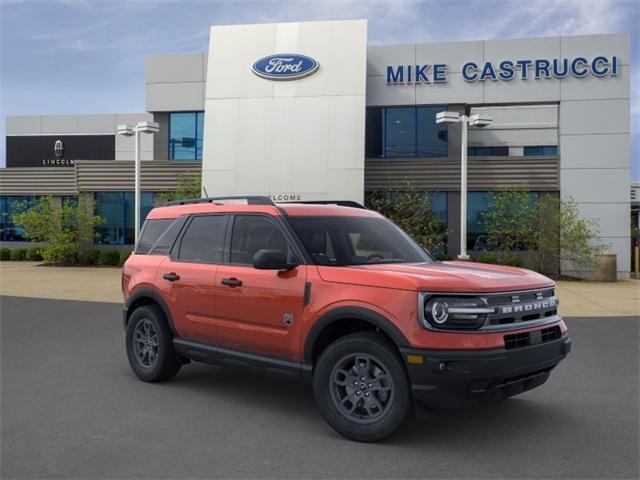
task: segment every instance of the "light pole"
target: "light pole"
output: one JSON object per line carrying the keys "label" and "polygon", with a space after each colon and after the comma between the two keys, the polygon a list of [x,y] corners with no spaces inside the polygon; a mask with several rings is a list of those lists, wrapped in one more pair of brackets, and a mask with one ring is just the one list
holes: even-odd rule
{"label": "light pole", "polygon": [[140,224],[140,144],[139,137],[140,133],[152,134],[159,132],[159,124],[155,122],[143,121],[137,123],[133,128],[128,125],[118,125],[115,133],[128,137],[135,135],[135,139],[134,184],[134,242],[137,246],[139,236]]}
{"label": "light pole", "polygon": [[492,123],[493,119],[490,115],[478,114],[469,116],[465,115],[461,115],[457,112],[443,111],[436,114],[436,123],[461,123],[462,130],[461,135],[461,187],[460,194],[461,200],[460,211],[461,215],[460,234],[460,253],[457,258],[460,260],[469,260],[466,247],[467,235],[467,132],[468,126],[484,127]]}

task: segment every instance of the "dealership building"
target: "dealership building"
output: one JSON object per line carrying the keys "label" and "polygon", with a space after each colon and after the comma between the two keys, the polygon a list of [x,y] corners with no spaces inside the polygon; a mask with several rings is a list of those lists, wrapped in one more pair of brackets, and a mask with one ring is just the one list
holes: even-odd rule
{"label": "dealership building", "polygon": [[453,258],[459,251],[461,143],[461,124],[435,123],[438,111],[490,115],[494,121],[484,128],[469,127],[468,138],[467,248],[478,251],[484,233],[480,219],[490,190],[516,185],[528,189],[533,197],[547,193],[575,199],[582,216],[599,220],[602,241],[617,257],[619,278],[630,276],[630,50],[628,34],[617,34],[394,45],[367,45],[367,23],[363,20],[223,26],[212,26],[208,53],[150,55],[145,62],[145,113],[131,114],[16,116],[6,118],[6,168],[0,171],[0,206],[3,243],[23,241],[21,229],[11,223],[12,204],[46,194],[62,199],[85,192],[93,199],[95,211],[107,221],[101,226],[99,244],[130,245],[133,235],[133,138],[115,135],[116,125],[147,120],[159,123],[159,133],[141,136],[143,216],[153,204],[156,193],[175,188],[180,176],[202,171],[203,191],[207,196],[266,194],[277,200],[365,200],[370,192],[412,189],[430,192],[436,212],[448,227],[447,251]]}

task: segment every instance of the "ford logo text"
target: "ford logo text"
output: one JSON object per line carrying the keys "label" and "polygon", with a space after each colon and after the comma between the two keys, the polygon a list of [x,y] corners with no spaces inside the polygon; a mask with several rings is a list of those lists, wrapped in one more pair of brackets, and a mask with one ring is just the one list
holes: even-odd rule
{"label": "ford logo text", "polygon": [[294,54],[276,54],[263,57],[254,62],[252,66],[253,73],[262,78],[274,80],[293,80],[302,78],[311,75],[317,71],[319,67],[318,62],[312,58],[304,55]]}

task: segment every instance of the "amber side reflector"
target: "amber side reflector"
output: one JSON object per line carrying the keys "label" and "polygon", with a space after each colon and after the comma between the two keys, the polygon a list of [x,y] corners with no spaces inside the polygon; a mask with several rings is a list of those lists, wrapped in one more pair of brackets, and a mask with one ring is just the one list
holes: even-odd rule
{"label": "amber side reflector", "polygon": [[410,364],[423,364],[423,357],[420,355],[416,355],[408,354],[407,357],[407,362]]}

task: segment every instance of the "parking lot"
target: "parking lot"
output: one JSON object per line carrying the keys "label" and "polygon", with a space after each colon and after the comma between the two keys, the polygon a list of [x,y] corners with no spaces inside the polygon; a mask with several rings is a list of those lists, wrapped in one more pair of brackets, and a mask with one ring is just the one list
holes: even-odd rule
{"label": "parking lot", "polygon": [[441,478],[638,478],[639,318],[567,318],[574,345],[570,357],[554,371],[548,383],[540,388],[492,406],[455,413],[433,415],[421,422],[412,421],[396,436],[382,444],[359,444],[342,439],[324,423],[313,403],[310,387],[200,364],[187,365],[174,380],[164,384],[143,384],[131,374],[124,352],[120,305],[107,303],[1,297],[2,478]]}

